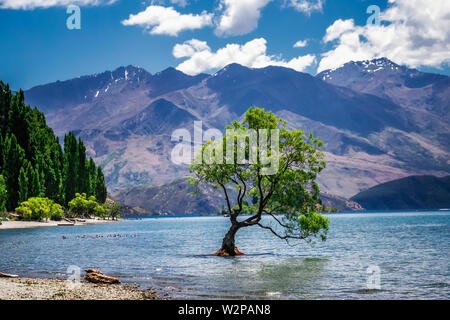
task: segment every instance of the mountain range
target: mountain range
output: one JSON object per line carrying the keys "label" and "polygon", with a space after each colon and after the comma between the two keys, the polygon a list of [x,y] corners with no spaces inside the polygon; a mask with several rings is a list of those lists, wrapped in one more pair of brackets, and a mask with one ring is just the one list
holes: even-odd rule
{"label": "mountain range", "polygon": [[38,86],[25,91],[26,102],[44,111],[49,124],[59,136],[72,129],[86,143],[88,154],[103,166],[110,193],[147,184],[153,185],[189,175],[188,165],[174,165],[170,159],[171,150],[177,142],[171,141],[171,135],[177,128],[186,128],[193,134],[194,121],[202,121],[203,129],[216,128],[223,130],[226,125],[242,116],[249,107],[254,105],[273,111],[277,116],[287,120],[287,126],[304,130],[322,138],[326,155],[327,167],[318,180],[322,191],[334,196],[348,198],[377,184],[412,175],[427,175],[444,176],[450,174],[450,128],[449,124],[450,98],[450,76],[425,73],[398,65],[386,58],[368,61],[350,62],[338,69],[325,71],[315,76],[285,68],[271,66],[259,69],[249,68],[234,63],[211,75],[189,76],[171,67],[154,75],[136,66],[121,67],[113,71]]}
{"label": "mountain range", "polygon": [[[213,189],[211,186],[202,186],[195,190],[189,183],[186,177],[183,177],[163,182],[136,186],[124,189],[112,194],[113,198],[125,204],[135,210],[121,215],[143,216],[141,215],[168,215],[191,214],[214,214],[223,211],[226,206],[226,201],[223,193]],[[346,211],[363,210],[359,203],[337,196],[326,193],[321,193],[320,197],[323,205],[329,208],[334,208],[340,211]],[[229,189],[228,193],[231,199],[236,199],[237,193],[236,189]],[[251,199],[249,196],[246,201],[250,203]]]}

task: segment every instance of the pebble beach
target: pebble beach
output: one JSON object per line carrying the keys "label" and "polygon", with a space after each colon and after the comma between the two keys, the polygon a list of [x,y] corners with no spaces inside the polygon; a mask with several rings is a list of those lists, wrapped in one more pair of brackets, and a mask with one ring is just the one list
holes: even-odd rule
{"label": "pebble beach", "polygon": [[63,279],[31,278],[0,278],[0,300],[157,300],[161,299],[156,293],[150,290],[144,290],[140,289],[136,286],[119,284],[113,285],[96,284],[83,281],[80,282],[79,287],[74,289],[69,287],[67,280]]}

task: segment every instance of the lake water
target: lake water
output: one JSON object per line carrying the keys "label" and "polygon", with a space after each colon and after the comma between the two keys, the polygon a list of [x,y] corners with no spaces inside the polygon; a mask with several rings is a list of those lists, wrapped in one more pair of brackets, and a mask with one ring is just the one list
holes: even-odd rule
{"label": "lake water", "polygon": [[[336,214],[329,215],[331,221],[328,242],[318,242],[312,245],[303,242],[293,247],[272,236],[270,232],[254,227],[239,230],[236,241],[240,250],[249,256],[226,258],[203,256],[217,251],[230,222],[225,217],[204,217],[150,218],[87,226],[0,231],[0,271],[28,276],[66,277],[68,265],[76,265],[83,269],[91,267],[100,269],[106,274],[119,277],[123,282],[137,283],[144,287],[152,287],[175,298],[197,299],[201,298],[276,299],[450,299],[449,259],[450,245],[450,211],[422,212],[391,212]],[[379,290],[368,290],[367,282],[377,284],[379,270]],[[112,233],[121,236],[111,237]]]}

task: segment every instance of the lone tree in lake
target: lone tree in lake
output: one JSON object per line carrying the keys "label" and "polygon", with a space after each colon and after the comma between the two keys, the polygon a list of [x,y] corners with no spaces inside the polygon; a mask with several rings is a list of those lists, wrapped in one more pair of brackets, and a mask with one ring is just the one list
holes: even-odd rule
{"label": "lone tree in lake", "polygon": [[[209,184],[222,191],[226,200],[226,209],[230,217],[231,225],[223,240],[221,248],[215,254],[219,256],[228,256],[241,255],[235,244],[235,235],[239,229],[252,226],[258,226],[267,230],[277,237],[287,241],[298,239],[310,241],[314,237],[319,237],[325,242],[328,231],[329,219],[316,212],[316,208],[319,207],[319,187],[315,181],[319,173],[325,168],[324,155],[321,150],[322,142],[311,135],[307,136],[300,130],[289,130],[285,127],[286,121],[277,118],[271,113],[258,108],[250,108],[246,113],[241,124],[235,120],[232,125],[226,127],[227,133],[221,140],[207,142],[196,155],[195,160],[191,167],[192,177],[188,179],[195,188],[201,183]],[[239,219],[240,214],[251,213],[250,217]],[[263,214],[271,218],[270,222],[262,219]],[[248,205],[247,199],[252,199],[253,205]]]}

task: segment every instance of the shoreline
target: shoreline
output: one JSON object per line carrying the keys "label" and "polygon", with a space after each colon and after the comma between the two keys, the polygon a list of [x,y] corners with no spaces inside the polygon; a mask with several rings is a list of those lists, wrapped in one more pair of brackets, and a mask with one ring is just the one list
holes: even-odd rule
{"label": "shoreline", "polygon": [[125,284],[113,284],[109,285],[101,284],[96,284],[81,280],[79,288],[69,289],[67,279],[57,278],[20,278],[0,278],[0,300],[167,300],[167,297],[163,298],[150,289],[144,290],[137,285]]}
{"label": "shoreline", "polygon": [[[0,230],[26,229],[39,228],[54,227],[58,227],[58,223],[59,224],[69,223],[65,221],[54,221],[50,220],[46,222],[34,221],[1,221]],[[103,223],[109,223],[118,221],[112,220],[85,219],[87,222],[77,222],[72,226],[79,226],[96,224]]]}

